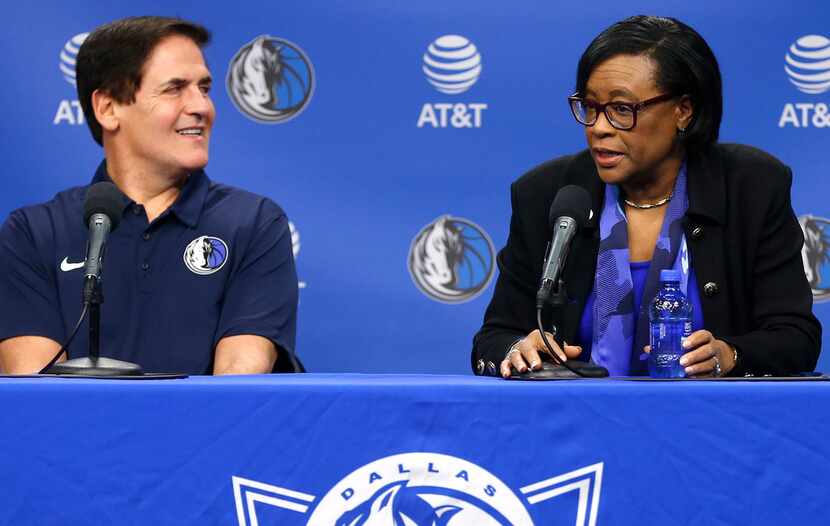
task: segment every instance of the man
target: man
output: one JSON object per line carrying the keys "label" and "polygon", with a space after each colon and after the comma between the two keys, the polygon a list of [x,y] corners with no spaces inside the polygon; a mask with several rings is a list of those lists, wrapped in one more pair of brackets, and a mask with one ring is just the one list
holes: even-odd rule
{"label": "man", "polygon": [[[88,37],[78,53],[76,70],[79,98],[93,136],[106,154],[91,183],[110,180],[124,193],[121,223],[109,237],[103,279],[101,355],[138,363],[147,371],[172,371],[193,374],[243,374],[293,369],[298,290],[287,217],[277,204],[269,199],[210,181],[204,172],[215,111],[209,95],[212,79],[200,49],[211,39],[207,29],[179,19],[137,16],[101,26]],[[60,349],[81,314],[82,265],[88,232],[83,222],[83,205],[88,186],[61,191],[52,201],[14,211],[0,230],[0,370],[8,374],[37,373]],[[70,357],[87,356],[88,340],[84,324],[68,350]]]}

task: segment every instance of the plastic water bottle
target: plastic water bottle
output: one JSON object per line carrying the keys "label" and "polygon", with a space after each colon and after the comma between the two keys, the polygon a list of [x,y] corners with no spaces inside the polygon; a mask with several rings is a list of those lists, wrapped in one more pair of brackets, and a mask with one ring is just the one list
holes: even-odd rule
{"label": "plastic water bottle", "polygon": [[648,359],[649,375],[654,378],[680,378],[685,377],[684,367],[680,365],[679,360],[685,352],[682,346],[682,341],[692,333],[692,306],[680,288],[680,272],[676,270],[661,270],[660,276],[661,286],[649,308],[650,332],[650,339],[651,351]]}

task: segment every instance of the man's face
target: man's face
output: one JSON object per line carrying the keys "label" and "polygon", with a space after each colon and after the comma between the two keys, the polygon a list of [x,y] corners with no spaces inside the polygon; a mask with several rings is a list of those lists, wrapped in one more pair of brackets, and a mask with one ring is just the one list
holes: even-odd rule
{"label": "man's face", "polygon": [[141,85],[135,95],[135,102],[127,105],[115,104],[115,110],[119,127],[114,138],[119,152],[123,153],[134,169],[156,173],[175,174],[187,173],[204,167],[208,161],[210,132],[215,116],[215,109],[209,95],[211,84],[211,77],[199,47],[189,38],[177,34],[165,38],[154,48],[144,65]]}

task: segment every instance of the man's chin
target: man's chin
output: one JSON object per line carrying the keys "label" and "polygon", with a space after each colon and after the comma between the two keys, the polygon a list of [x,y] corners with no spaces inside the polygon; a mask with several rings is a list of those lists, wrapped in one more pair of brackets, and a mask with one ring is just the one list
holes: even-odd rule
{"label": "man's chin", "polygon": [[208,163],[208,159],[207,155],[184,160],[180,165],[183,170],[190,172],[201,170],[205,168]]}

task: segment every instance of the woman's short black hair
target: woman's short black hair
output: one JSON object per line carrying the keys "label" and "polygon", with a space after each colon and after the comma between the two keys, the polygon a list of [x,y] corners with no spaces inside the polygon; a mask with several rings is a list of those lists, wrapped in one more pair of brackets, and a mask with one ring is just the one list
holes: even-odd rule
{"label": "woman's short black hair", "polygon": [[81,46],[76,59],[76,78],[79,100],[92,135],[98,144],[102,145],[102,127],[95,117],[91,98],[94,91],[99,89],[105,91],[120,103],[127,104],[135,101],[135,93],[140,87],[144,65],[154,48],[165,36],[180,35],[189,38],[201,48],[209,43],[211,36],[209,31],[202,26],[177,18],[143,16],[122,19],[100,26],[89,35]]}
{"label": "woman's short black hair", "polygon": [[717,142],[722,114],[722,83],[718,63],[711,49],[703,38],[695,30],[676,19],[643,15],[631,17],[616,23],[606,29],[593,40],[580,58],[577,71],[576,92],[581,95],[585,94],[586,85],[591,72],[602,62],[619,55],[646,55],[656,64],[656,85],[666,93],[690,96],[694,110],[694,116],[684,136],[684,143],[689,151],[699,150]]}

